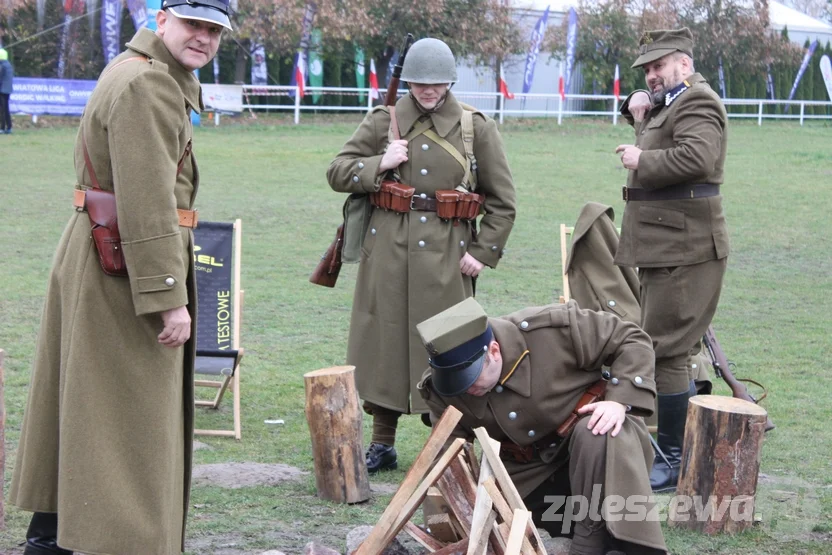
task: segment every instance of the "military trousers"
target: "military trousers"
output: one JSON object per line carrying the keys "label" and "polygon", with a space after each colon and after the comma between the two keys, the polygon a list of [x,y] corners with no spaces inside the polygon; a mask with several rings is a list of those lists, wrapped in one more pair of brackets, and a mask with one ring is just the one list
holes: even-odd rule
{"label": "military trousers", "polygon": [[[551,464],[559,469],[554,473],[524,499],[527,509],[531,511],[536,525],[548,531],[552,537],[562,536],[586,538],[604,529],[605,524],[600,515],[606,469],[606,436],[595,436],[587,427],[588,418],[582,418],[575,427],[568,441],[568,446],[562,446],[557,452]],[[570,510],[570,502],[559,503],[554,500],[558,496],[582,496],[587,500],[597,499],[597,507],[591,508],[580,520],[573,520],[568,517],[564,520],[564,513]]]}
{"label": "military trousers", "polygon": [[651,336],[656,356],[656,386],[659,394],[676,394],[687,390],[691,379],[697,378],[692,365],[699,362],[696,356],[700,348],[700,342],[716,311],[727,263],[727,257],[692,265],[669,267],[639,268],[641,307],[641,327]]}

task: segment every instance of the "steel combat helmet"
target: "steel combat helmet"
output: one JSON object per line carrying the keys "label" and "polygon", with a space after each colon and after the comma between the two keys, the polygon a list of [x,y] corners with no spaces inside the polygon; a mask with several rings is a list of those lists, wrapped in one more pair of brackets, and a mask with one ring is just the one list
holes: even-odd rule
{"label": "steel combat helmet", "polygon": [[409,83],[430,84],[452,83],[457,81],[457,70],[454,55],[446,43],[438,39],[432,38],[425,38],[414,43],[408,52],[402,69],[401,80]]}

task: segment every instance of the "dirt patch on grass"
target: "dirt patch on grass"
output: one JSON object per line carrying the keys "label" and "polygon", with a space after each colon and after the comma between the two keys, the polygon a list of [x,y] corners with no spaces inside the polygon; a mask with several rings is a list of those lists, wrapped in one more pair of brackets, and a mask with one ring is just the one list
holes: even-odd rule
{"label": "dirt patch on grass", "polygon": [[242,463],[224,463],[197,465],[193,467],[192,487],[213,486],[231,489],[268,485],[276,485],[282,482],[297,480],[309,473],[292,466],[281,464],[268,464],[246,462]]}

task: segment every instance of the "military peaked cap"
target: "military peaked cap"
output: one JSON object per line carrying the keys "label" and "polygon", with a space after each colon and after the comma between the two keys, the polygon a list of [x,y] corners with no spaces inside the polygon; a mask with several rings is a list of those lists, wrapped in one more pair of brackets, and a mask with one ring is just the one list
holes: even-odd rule
{"label": "military peaked cap", "polygon": [[493,340],[493,333],[487,319],[487,315],[475,299],[469,298],[417,325],[418,332],[430,356],[429,363],[432,370],[432,381],[434,389],[442,396],[457,396],[468,390],[478,378],[482,370],[488,346]]}
{"label": "military peaked cap", "polygon": [[671,30],[662,30],[648,31],[643,34],[640,40],[639,47],[639,56],[631,67],[634,68],[640,67],[674,52],[682,52],[693,58],[693,38],[689,29],[686,27],[681,29]]}

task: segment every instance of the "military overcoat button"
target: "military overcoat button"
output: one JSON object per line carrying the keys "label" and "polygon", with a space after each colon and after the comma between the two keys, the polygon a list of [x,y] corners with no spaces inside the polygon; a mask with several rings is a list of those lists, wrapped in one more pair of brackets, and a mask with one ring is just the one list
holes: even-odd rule
{"label": "military overcoat button", "polygon": [[611,380],[610,379],[612,385],[618,385],[619,381],[618,378],[613,377]]}
{"label": "military overcoat button", "polygon": [[491,247],[492,252],[493,251],[497,251],[498,250],[498,246],[495,245]]}
{"label": "military overcoat button", "polygon": [[503,386],[499,385],[498,384],[495,388],[495,392],[500,393],[503,391]]}
{"label": "military overcoat button", "polygon": [[520,328],[523,329],[527,329],[529,325],[527,321],[522,321],[520,324]]}
{"label": "military overcoat button", "polygon": [[465,242],[464,241],[460,241],[460,242],[459,246],[462,247],[466,246],[465,245]]}
{"label": "military overcoat button", "polygon": [[357,175],[353,177],[353,181],[354,183],[358,183],[360,179],[359,178]]}
{"label": "military overcoat button", "polygon": [[603,370],[601,373],[603,379],[608,380],[611,378],[611,372],[610,374],[609,370]]}
{"label": "military overcoat button", "polygon": [[428,174],[428,170],[426,169],[421,169],[420,172],[422,176],[426,176]]}
{"label": "military overcoat button", "polygon": [[419,247],[425,247],[425,241],[421,240],[418,243]]}
{"label": "military overcoat button", "polygon": [[419,194],[420,198],[425,199],[427,198],[427,194],[425,193]]}
{"label": "military overcoat button", "polygon": [[616,302],[614,300],[610,300],[609,302],[608,300],[608,306],[613,307],[617,306],[616,305]]}
{"label": "military overcoat button", "polygon": [[429,145],[425,144],[424,143],[421,147],[423,151],[427,151],[429,149]]}
{"label": "military overcoat button", "polygon": [[371,228],[371,233],[372,235],[376,235],[377,231],[375,228]]}
{"label": "military overcoat button", "polygon": [[634,379],[634,382],[637,384],[642,384],[643,380],[640,376],[636,376]]}
{"label": "military overcoat button", "polygon": [[426,223],[427,221],[427,217],[425,216],[420,217],[420,223]]}
{"label": "military overcoat button", "polygon": [[534,430],[530,430],[528,433],[529,438],[530,437],[534,437],[535,436],[535,432]]}
{"label": "military overcoat button", "polygon": [[692,364],[692,369],[697,369],[698,367],[699,366],[695,363]]}
{"label": "military overcoat button", "polygon": [[173,277],[169,277],[165,279],[165,285],[169,287],[173,287],[175,283],[175,279]]}
{"label": "military overcoat button", "polygon": [[513,411],[508,414],[508,418],[511,420],[515,420],[517,417],[517,416],[516,412]]}
{"label": "military overcoat button", "polygon": [[359,162],[358,164],[358,168],[360,169],[363,169],[365,166],[363,162]]}

